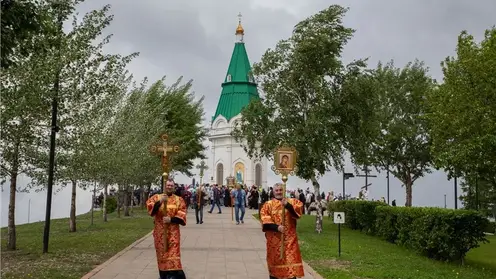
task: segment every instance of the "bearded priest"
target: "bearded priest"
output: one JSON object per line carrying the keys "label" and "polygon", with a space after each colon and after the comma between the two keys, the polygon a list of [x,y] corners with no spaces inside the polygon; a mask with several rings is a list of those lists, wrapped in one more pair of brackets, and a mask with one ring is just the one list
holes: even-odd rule
{"label": "bearded priest", "polygon": [[[276,184],[273,188],[274,198],[264,204],[260,212],[262,224],[262,229],[265,233],[266,238],[267,262],[270,279],[276,279],[297,278],[304,277],[304,270],[298,240],[296,229],[297,220],[302,216],[303,203],[297,199],[292,198],[288,199],[284,198],[283,194],[284,188],[282,184]],[[280,251],[282,236],[284,234],[284,253],[282,259],[280,256]],[[283,207],[285,208],[285,213],[282,217]],[[284,227],[282,221],[284,217]]]}
{"label": "bearded priest", "polygon": [[166,181],[165,194],[157,194],[149,198],[146,203],[148,212],[154,219],[154,229],[153,234],[160,279],[185,279],[186,277],[183,271],[180,256],[180,225],[186,226],[186,204],[183,198],[173,194],[175,190],[175,185],[174,180],[170,179]]}

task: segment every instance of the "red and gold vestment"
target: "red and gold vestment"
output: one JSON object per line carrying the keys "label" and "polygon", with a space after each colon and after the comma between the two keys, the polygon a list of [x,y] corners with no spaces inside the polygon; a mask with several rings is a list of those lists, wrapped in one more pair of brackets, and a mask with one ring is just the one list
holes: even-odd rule
{"label": "red and gold vestment", "polygon": [[[156,194],[148,199],[146,203],[149,214],[154,217],[154,229],[153,233],[158,265],[158,270],[165,271],[182,270],[180,254],[180,225],[186,225],[186,203],[182,198],[173,194],[169,196],[165,204],[163,202],[155,213],[154,208],[164,194]],[[163,237],[166,227],[167,229],[167,234],[168,250],[164,251],[164,244]],[[167,216],[171,218],[171,223],[165,225],[162,218]]]}
{"label": "red and gold vestment", "polygon": [[303,204],[298,199],[287,199],[288,203],[285,209],[284,240],[285,250],[283,259],[280,259],[281,233],[277,231],[277,227],[282,224],[282,212],[283,206],[281,200],[273,199],[264,204],[260,212],[260,216],[264,232],[266,236],[267,254],[267,262],[270,275],[277,278],[283,278],[304,277],[304,270],[296,230],[296,223],[302,214]]}

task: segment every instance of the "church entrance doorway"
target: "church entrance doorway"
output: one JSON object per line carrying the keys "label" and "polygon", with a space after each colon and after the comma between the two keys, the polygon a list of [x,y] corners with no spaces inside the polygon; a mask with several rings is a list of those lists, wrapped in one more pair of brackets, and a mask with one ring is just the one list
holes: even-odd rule
{"label": "church entrance doorway", "polygon": [[221,185],[223,185],[224,178],[223,173],[224,168],[222,163],[220,163],[217,165],[216,176],[216,184]]}
{"label": "church entrance doorway", "polygon": [[262,167],[260,163],[257,163],[255,167],[255,185],[257,186],[261,186],[262,184]]}

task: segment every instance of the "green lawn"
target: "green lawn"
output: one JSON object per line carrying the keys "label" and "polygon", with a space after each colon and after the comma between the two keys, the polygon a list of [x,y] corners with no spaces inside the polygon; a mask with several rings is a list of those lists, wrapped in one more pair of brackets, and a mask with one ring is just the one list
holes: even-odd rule
{"label": "green lawn", "polygon": [[406,249],[382,240],[376,237],[367,235],[345,228],[341,228],[342,255],[338,259],[338,248],[337,225],[332,224],[330,219],[324,218],[324,231],[319,235],[314,232],[315,216],[303,216],[298,225],[299,240],[304,260],[326,279],[337,278],[341,279],[390,278],[413,279],[449,279],[458,278],[469,279],[496,278],[496,236],[487,237],[491,242],[469,252],[464,266],[431,260]]}
{"label": "green lawn", "polygon": [[42,245],[44,222],[21,225],[17,226],[17,246],[18,250],[10,252],[5,250],[7,233],[5,227],[1,231],[2,236],[1,243],[1,278],[40,278],[61,279],[80,278],[85,274],[152,230],[153,224],[151,217],[147,216],[146,211],[135,209],[131,217],[117,218],[115,213],[110,215],[107,224],[102,221],[101,212],[95,212],[95,221],[93,226],[90,225],[90,214],[81,215],[77,217],[77,233],[68,233],[68,219],[59,219],[51,221],[49,252],[46,256],[42,254]]}

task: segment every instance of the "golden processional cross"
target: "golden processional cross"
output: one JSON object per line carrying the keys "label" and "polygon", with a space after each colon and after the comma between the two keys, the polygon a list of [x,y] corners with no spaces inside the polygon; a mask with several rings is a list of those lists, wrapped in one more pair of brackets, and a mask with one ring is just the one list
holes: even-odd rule
{"label": "golden processional cross", "polygon": [[160,154],[161,156],[161,163],[163,171],[162,177],[164,178],[163,185],[165,191],[166,180],[167,181],[169,174],[169,155],[171,155],[174,153],[178,153],[180,148],[179,145],[169,145],[168,139],[168,135],[163,133],[160,137],[163,143],[159,144],[153,145],[150,147],[150,151],[155,154]]}
{"label": "golden processional cross", "polygon": [[203,197],[201,196],[203,187],[203,182],[204,170],[208,169],[208,166],[206,165],[204,160],[202,160],[199,165],[196,166],[196,168],[200,170],[200,185],[197,190],[197,204],[199,208],[200,206],[201,200]]}
{"label": "golden processional cross", "polygon": [[[168,156],[179,152],[179,145],[169,145],[168,135],[164,133],[164,134],[160,135],[160,139],[162,140],[162,143],[150,146],[151,153],[161,155],[161,162],[163,173],[162,172],[163,182],[163,191],[165,194],[165,188],[169,175],[169,160]],[[163,238],[164,246],[164,251],[168,251],[168,240],[167,242],[168,234],[168,225],[164,223],[164,234]],[[165,205],[164,210],[167,210],[167,207]]]}

